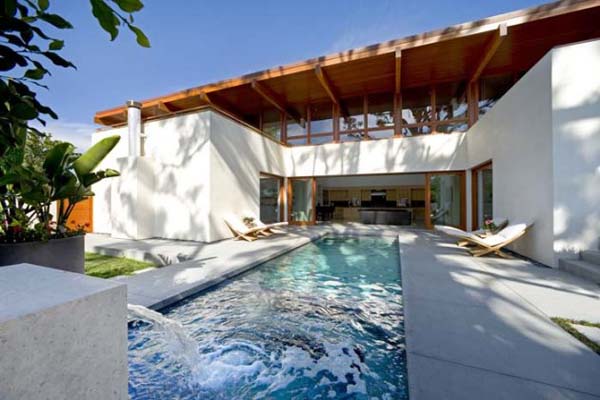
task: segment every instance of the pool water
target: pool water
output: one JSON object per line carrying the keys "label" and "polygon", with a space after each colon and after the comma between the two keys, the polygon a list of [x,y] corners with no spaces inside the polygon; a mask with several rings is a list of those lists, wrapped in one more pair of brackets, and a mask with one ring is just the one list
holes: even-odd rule
{"label": "pool water", "polygon": [[235,399],[258,398],[281,399],[407,399],[406,360],[404,346],[402,292],[397,240],[391,238],[369,237],[326,237],[270,261],[240,276],[162,311],[163,316],[148,310],[131,309],[129,328],[129,392],[132,399]]}

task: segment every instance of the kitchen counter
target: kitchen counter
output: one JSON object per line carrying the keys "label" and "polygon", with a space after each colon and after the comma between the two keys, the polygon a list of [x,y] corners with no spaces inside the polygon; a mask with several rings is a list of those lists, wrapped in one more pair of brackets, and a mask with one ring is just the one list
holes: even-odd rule
{"label": "kitchen counter", "polygon": [[366,224],[403,225],[411,225],[412,219],[412,209],[408,208],[378,208],[375,207],[371,208],[358,208],[360,222]]}

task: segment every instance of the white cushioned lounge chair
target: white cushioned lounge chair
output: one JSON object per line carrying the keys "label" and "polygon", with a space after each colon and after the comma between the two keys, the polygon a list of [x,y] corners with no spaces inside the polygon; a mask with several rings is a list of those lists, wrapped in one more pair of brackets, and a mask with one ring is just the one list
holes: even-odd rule
{"label": "white cushioned lounge chair", "polygon": [[234,235],[234,240],[241,240],[252,241],[256,240],[261,236],[270,236],[274,233],[278,233],[274,229],[288,224],[284,222],[272,224],[265,224],[261,221],[255,218],[255,226],[249,227],[244,223],[242,219],[236,216],[229,216],[225,218],[225,223]]}
{"label": "white cushioned lounge chair", "polygon": [[458,239],[464,241],[476,247],[468,250],[473,256],[478,257],[492,253],[505,258],[513,258],[500,249],[515,241],[525,234],[532,224],[520,223],[509,225],[497,233],[486,237],[481,237],[474,233],[465,231],[449,226],[436,226],[435,229]]}
{"label": "white cushioned lounge chair", "polygon": [[266,224],[264,223],[259,219],[255,219],[255,223],[256,227],[261,227],[265,230],[263,232],[271,234],[276,233],[284,233],[283,231],[277,230],[275,229],[280,227],[287,226],[289,222],[282,222]]}

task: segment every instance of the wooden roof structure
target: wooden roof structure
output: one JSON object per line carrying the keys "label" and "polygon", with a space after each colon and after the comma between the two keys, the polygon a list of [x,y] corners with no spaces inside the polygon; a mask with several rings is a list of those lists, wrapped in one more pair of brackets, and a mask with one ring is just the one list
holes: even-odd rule
{"label": "wooden roof structure", "polygon": [[[479,77],[527,70],[552,48],[556,46],[600,37],[600,0],[565,0],[521,10],[365,47],[336,53],[208,84],[142,101],[142,118],[146,120],[194,110],[209,106],[218,108],[243,120],[268,108],[275,108],[297,121],[303,107],[310,103],[331,102],[339,105],[342,99],[358,95],[385,92],[399,93],[401,89],[461,80],[474,83]],[[100,125],[117,126],[126,123],[126,105],[95,113],[94,121]]]}

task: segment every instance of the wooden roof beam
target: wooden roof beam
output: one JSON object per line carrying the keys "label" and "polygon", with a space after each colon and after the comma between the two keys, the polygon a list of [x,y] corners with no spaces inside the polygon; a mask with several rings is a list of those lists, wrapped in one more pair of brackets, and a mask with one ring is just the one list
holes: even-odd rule
{"label": "wooden roof beam", "polygon": [[469,83],[471,84],[478,80],[481,75],[483,71],[490,61],[496,52],[500,45],[507,35],[507,27],[506,23],[501,23],[498,27],[494,32],[492,38],[487,42],[483,52],[480,59],[476,64],[474,69],[469,79]]}
{"label": "wooden roof beam", "polygon": [[251,83],[251,87],[261,96],[281,112],[288,116],[294,120],[303,127],[305,123],[300,115],[296,111],[289,107],[286,103],[280,96],[265,85],[257,80],[253,80]]}
{"label": "wooden roof beam", "polygon": [[402,54],[402,50],[398,48],[398,49],[395,50],[395,94],[400,94],[401,88],[401,76]]}
{"label": "wooden roof beam", "polygon": [[347,108],[339,96],[337,90],[331,81],[331,80],[321,65],[316,65],[314,70],[317,77],[322,87],[323,87],[334,104],[338,106],[341,113],[343,117],[348,117],[349,115]]}
{"label": "wooden roof beam", "polygon": [[160,101],[157,105],[158,109],[164,112],[165,113],[169,113],[176,112],[181,110],[180,108],[166,102]]}
{"label": "wooden roof beam", "polygon": [[314,70],[317,77],[321,85],[325,90],[332,101],[334,103],[339,106],[340,104],[340,100],[336,90],[332,83],[330,79],[324,70],[320,65],[316,65]]}

